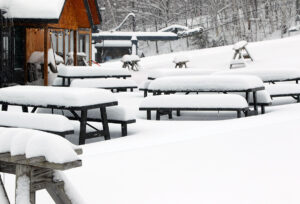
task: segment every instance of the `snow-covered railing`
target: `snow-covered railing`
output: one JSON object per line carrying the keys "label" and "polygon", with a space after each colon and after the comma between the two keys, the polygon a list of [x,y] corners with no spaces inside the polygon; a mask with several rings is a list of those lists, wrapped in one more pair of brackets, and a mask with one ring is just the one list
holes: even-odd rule
{"label": "snow-covered railing", "polygon": [[[58,177],[57,175],[63,175],[59,171],[66,170],[82,166],[82,162],[78,156],[78,154],[82,154],[82,150],[76,146],[72,145],[70,142],[59,136],[43,132],[26,129],[12,128],[0,128],[0,171],[3,173],[16,174],[16,191],[15,196],[16,204],[35,204],[35,193],[39,190],[46,189],[56,204],[64,203],[67,204],[82,202],[81,198],[77,195],[69,192],[74,191],[67,180],[64,179],[63,176]],[[0,184],[0,188],[2,192],[6,192],[6,191],[1,181]],[[6,196],[6,202],[10,202]]]}
{"label": "snow-covered railing", "polygon": [[300,79],[300,69],[293,69],[289,68],[285,69],[262,69],[254,68],[256,69],[250,68],[247,68],[243,69],[231,70],[216,72],[215,75],[241,75],[256,76],[260,78],[263,82],[271,82],[290,81],[299,81]]}

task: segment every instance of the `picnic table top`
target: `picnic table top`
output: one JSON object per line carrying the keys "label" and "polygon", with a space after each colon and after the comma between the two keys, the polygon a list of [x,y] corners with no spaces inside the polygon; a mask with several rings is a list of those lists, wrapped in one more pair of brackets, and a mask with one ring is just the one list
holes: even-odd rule
{"label": "picnic table top", "polygon": [[79,88],[57,87],[33,86],[14,86],[0,89],[0,103],[4,104],[15,105],[21,105],[37,107],[51,107],[71,109],[92,108],[110,106],[119,104],[110,91],[101,89]]}
{"label": "picnic table top", "polygon": [[206,76],[197,76],[191,77],[193,76],[175,77],[166,77],[157,79],[150,83],[149,87],[149,91],[172,92],[240,92],[264,90],[264,85],[261,79],[257,77],[253,76],[225,76],[210,75]]}
{"label": "picnic table top", "polygon": [[220,70],[208,69],[200,69],[192,68],[190,69],[154,69],[150,71],[148,75],[148,79],[155,79],[163,77],[178,76],[186,76],[209,75],[215,72],[219,71]]}
{"label": "picnic table top", "polygon": [[137,85],[135,81],[134,80],[116,79],[110,78],[112,79],[76,79],[72,81],[70,87],[75,87],[94,88],[115,88],[130,87],[137,88]]}
{"label": "picnic table top", "polygon": [[256,76],[260,78],[263,82],[271,82],[290,81],[299,80],[300,78],[300,69],[290,69],[292,68],[286,69],[268,69],[248,68],[242,68],[244,69],[239,69],[222,71],[214,73],[216,75],[245,75]]}
{"label": "picnic table top", "polygon": [[73,78],[88,78],[107,77],[131,77],[131,75],[129,71],[125,69],[117,68],[96,67],[88,66],[60,66],[58,69],[58,77]]}

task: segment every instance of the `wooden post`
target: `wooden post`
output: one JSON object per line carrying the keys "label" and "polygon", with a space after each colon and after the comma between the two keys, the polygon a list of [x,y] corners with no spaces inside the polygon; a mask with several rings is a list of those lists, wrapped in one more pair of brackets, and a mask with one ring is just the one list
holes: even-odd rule
{"label": "wooden post", "polygon": [[44,86],[48,86],[48,26],[47,24],[44,28],[44,71],[43,69],[44,73]]}
{"label": "wooden post", "polygon": [[73,38],[74,48],[73,53],[74,55],[73,54],[74,62],[74,66],[77,66],[77,37],[78,31],[76,30],[74,30],[73,34]]}
{"label": "wooden post", "polygon": [[90,29],[89,38],[89,65],[92,66],[92,29]]}
{"label": "wooden post", "polygon": [[[18,204],[26,203],[35,204],[35,190],[34,192],[31,188],[31,173],[32,169],[30,166],[20,165],[16,165],[16,188],[15,199],[15,203]],[[30,200],[25,200],[23,199],[27,197]]]}
{"label": "wooden post", "polygon": [[66,33],[65,35],[65,30],[63,30],[63,59],[65,63],[66,61],[66,46],[65,39]]}
{"label": "wooden post", "polygon": [[5,189],[4,185],[1,178],[1,174],[0,176],[0,192],[1,190],[4,194],[4,198],[5,196],[6,203],[3,204],[10,204],[7,194],[6,190]]}

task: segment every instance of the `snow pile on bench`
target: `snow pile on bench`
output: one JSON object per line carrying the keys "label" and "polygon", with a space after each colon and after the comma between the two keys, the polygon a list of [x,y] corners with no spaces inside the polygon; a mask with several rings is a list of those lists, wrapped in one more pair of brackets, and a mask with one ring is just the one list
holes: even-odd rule
{"label": "snow pile on bench", "polygon": [[16,112],[0,111],[0,126],[14,127],[18,128],[22,128],[35,129],[54,132],[59,132],[74,131],[74,127],[66,117],[60,115],[44,114],[24,113],[20,112]]}
{"label": "snow pile on bench", "polygon": [[136,62],[140,61],[140,57],[137,55],[124,55],[121,60],[123,62],[127,62],[138,61]]}
{"label": "snow pile on bench", "polygon": [[23,129],[19,128],[0,128],[0,153],[9,153],[13,156],[24,155],[29,158],[44,156],[48,162],[56,163],[60,164],[79,160],[79,158],[74,150],[77,148],[65,139],[59,136],[52,134],[34,130]]}
{"label": "snow pile on bench", "polygon": [[232,60],[231,60],[230,64],[230,68],[242,68],[246,67],[246,63],[245,63],[244,59],[234,59]]}
{"label": "snow pile on bench", "polygon": [[163,77],[178,76],[186,76],[209,75],[213,73],[218,71],[219,70],[207,69],[155,69],[151,71],[150,71],[148,75],[148,78],[154,79]]}
{"label": "snow pile on bench", "polygon": [[105,68],[99,67],[97,68],[89,66],[67,66],[61,65],[59,66],[58,67],[58,76],[67,77],[89,77],[93,76],[106,77],[128,76],[131,76],[130,72],[128,70],[119,68]]}
{"label": "snow pile on bench", "polygon": [[156,91],[179,91],[177,92],[184,91],[243,91],[256,88],[260,88],[264,87],[262,80],[257,77],[253,76],[219,76],[216,75],[212,76],[200,76],[192,77],[188,76],[184,77],[166,77],[157,79],[152,82],[149,86],[149,90]]}
{"label": "snow pile on bench", "polygon": [[234,94],[202,94],[198,95],[164,95],[148,97],[143,100],[139,108],[195,108],[212,109],[214,108],[243,109],[248,107],[248,104],[244,97]]}
{"label": "snow pile on bench", "polygon": [[300,69],[260,69],[254,68],[256,69],[250,68],[246,68],[244,69],[230,70],[218,72],[214,73],[217,75],[249,75],[256,76],[260,78],[265,82],[274,81],[286,81],[291,80],[300,79]]}
{"label": "snow pile on bench", "polygon": [[111,92],[107,90],[100,89],[80,88],[58,87],[31,86],[14,86],[0,89],[0,101],[9,103],[14,104],[42,105],[46,107],[50,105],[66,107],[77,107],[86,106],[104,103],[108,103],[117,101]]}
{"label": "snow pile on bench", "polygon": [[[44,52],[38,51],[36,51],[32,53],[27,63],[38,64],[44,64]],[[49,49],[48,52],[48,63],[53,64],[51,65],[56,66],[56,64],[64,62],[63,61],[63,60],[61,61],[62,58],[56,54],[54,57],[54,53],[53,49]]]}
{"label": "snow pile on bench", "polygon": [[[125,121],[134,120],[135,118],[134,114],[133,114],[125,109],[124,107],[120,106],[111,106],[113,107],[108,107],[106,108],[107,114],[107,119],[110,120],[121,121]],[[87,115],[88,119],[101,119],[100,109],[91,109],[93,110],[89,110]],[[63,110],[54,109],[53,112],[54,114],[58,114],[63,115],[67,117],[74,117],[72,113],[70,111],[66,110],[61,111]],[[52,109],[46,108],[38,108],[37,111],[37,113],[52,113]],[[82,114],[78,111],[75,112],[80,116]]]}
{"label": "snow pile on bench", "polygon": [[70,86],[71,87],[75,87],[94,88],[114,88],[131,87],[137,87],[137,85],[135,81],[134,80],[122,79],[115,79],[111,78],[109,79],[77,79],[73,80]]}
{"label": "snow pile on bench", "polygon": [[175,64],[179,63],[182,63],[189,62],[189,61],[188,57],[187,57],[183,55],[178,55],[177,57],[176,55],[173,61],[173,63],[177,63]]}
{"label": "snow pile on bench", "polygon": [[235,50],[239,50],[245,48],[248,44],[248,42],[246,41],[241,41],[237,42],[235,45],[234,43],[233,49]]}
{"label": "snow pile on bench", "polygon": [[274,95],[285,95],[300,94],[300,85],[298,84],[273,84],[269,85],[265,85],[265,87],[268,92],[271,96]]}

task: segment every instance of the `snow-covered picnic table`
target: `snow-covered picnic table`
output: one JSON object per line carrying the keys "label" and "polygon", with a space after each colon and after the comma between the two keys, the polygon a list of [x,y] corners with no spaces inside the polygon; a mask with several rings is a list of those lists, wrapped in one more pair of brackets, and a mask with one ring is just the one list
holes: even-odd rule
{"label": "snow-covered picnic table", "polygon": [[246,93],[246,98],[248,99],[250,93],[253,93],[253,103],[255,111],[257,111],[257,91],[265,89],[264,85],[261,79],[255,76],[223,76],[212,75],[208,76],[197,76],[193,77],[189,76],[179,77],[166,77],[157,79],[151,82],[148,88],[149,92],[153,92],[154,95],[159,95],[163,93],[167,94],[176,93],[188,93],[211,92],[219,92],[223,93],[236,92],[242,92]]}
{"label": "snow-covered picnic table", "polygon": [[300,69],[295,69],[290,68],[286,69],[267,69],[249,68],[245,68],[243,69],[239,69],[222,71],[214,73],[216,75],[248,75],[260,77],[263,82],[270,82],[272,83],[286,81],[296,81],[297,84],[300,79]]}
{"label": "snow-covered picnic table", "polygon": [[[14,86],[0,89],[0,102],[3,111],[8,111],[8,105],[22,106],[23,112],[28,112],[28,107],[33,107],[32,112],[35,112],[37,108],[53,108],[71,111],[80,122],[80,127],[79,144],[84,144],[86,139],[94,137],[97,135],[103,135],[106,139],[110,139],[110,136],[107,118],[106,108],[110,106],[114,106],[118,104],[117,100],[113,96],[111,92],[107,90],[98,89],[80,88],[56,87],[30,86]],[[87,117],[87,111],[98,108],[101,110],[101,119],[103,127],[103,130],[91,133],[86,133]],[[74,112],[79,110],[81,113],[81,118]]]}
{"label": "snow-covered picnic table", "polygon": [[[62,85],[65,86],[69,86],[72,78],[73,79],[98,78],[123,78],[125,79],[132,76],[128,70],[119,68],[103,68],[101,67],[97,68],[89,66],[59,66],[58,71],[58,77],[62,78]],[[66,84],[66,80],[67,78],[68,82]]]}
{"label": "snow-covered picnic table", "polygon": [[121,60],[122,63],[123,61],[123,68],[128,68],[128,70],[138,71],[139,70],[139,66],[138,62],[140,61],[140,57],[137,55],[124,55]]}
{"label": "snow-covered picnic table", "polygon": [[158,78],[176,76],[194,76],[209,75],[214,73],[218,71],[219,70],[209,69],[171,69],[154,69],[149,72],[148,77],[149,80],[153,80]]}

